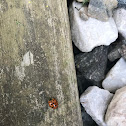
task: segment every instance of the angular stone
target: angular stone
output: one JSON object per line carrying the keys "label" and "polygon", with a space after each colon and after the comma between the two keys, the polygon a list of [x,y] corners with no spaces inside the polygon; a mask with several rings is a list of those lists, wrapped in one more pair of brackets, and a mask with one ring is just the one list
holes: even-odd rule
{"label": "angular stone", "polygon": [[110,49],[111,49],[109,53],[108,52],[108,57],[109,61],[113,62],[114,61],[117,59],[121,58],[121,48],[123,43],[120,41],[116,41],[118,42],[112,45],[110,45]]}
{"label": "angular stone", "polygon": [[120,34],[126,39],[126,10],[123,8],[118,8],[120,9],[116,9],[114,12],[114,19],[117,26],[117,28]]}
{"label": "angular stone", "polygon": [[108,55],[108,59],[112,62],[117,59],[120,58],[121,58],[120,49],[121,48],[116,48],[112,50]]}
{"label": "angular stone", "polygon": [[126,40],[120,40],[122,41],[117,41],[117,43],[111,45],[110,47],[110,51],[108,55],[108,59],[112,62],[116,60],[117,59],[121,58],[122,56],[126,61]]}
{"label": "angular stone", "polygon": [[126,0],[117,0],[118,2],[118,7],[120,7],[123,8],[121,7],[126,8]]}
{"label": "angular stone", "polygon": [[120,52],[122,57],[126,60],[126,45],[124,43],[121,48],[121,51]]}
{"label": "angular stone", "polygon": [[84,107],[86,111],[93,119],[99,126],[107,126],[104,121],[104,117],[107,107],[111,100],[113,96],[114,95],[110,93],[106,90],[101,89],[95,86],[92,86],[90,87],[81,95],[80,100],[81,103],[83,107]]}
{"label": "angular stone", "polygon": [[107,112],[105,116],[105,121],[107,125],[108,126],[126,126],[126,87],[124,87],[120,89],[116,91],[116,92],[111,102],[108,107]]}
{"label": "angular stone", "polygon": [[88,16],[88,8],[86,7],[82,7],[79,11],[79,15],[82,20],[87,21],[89,17]]}
{"label": "angular stone", "polygon": [[91,52],[87,53],[82,53],[75,56],[75,64],[77,71],[81,73],[85,78],[91,81],[95,81],[98,82],[102,80],[103,79],[104,79],[107,62],[107,59],[108,47],[104,46],[101,46],[96,48]]}
{"label": "angular stone", "polygon": [[82,4],[79,3],[74,1],[69,9],[70,18],[71,26],[72,39],[74,43],[78,48],[80,50],[83,52],[89,52],[94,48],[101,45],[109,45],[116,40],[118,36],[118,32],[114,21],[113,18],[109,18],[108,22],[104,22],[97,20],[93,18],[89,18],[87,19],[89,20],[85,21],[80,17],[79,10],[82,9]]}
{"label": "angular stone", "polygon": [[102,21],[108,21],[109,17],[112,17],[112,10],[117,7],[118,2],[116,1],[118,0],[108,0],[110,1],[106,0],[90,0],[88,8],[88,15],[93,18],[95,18]]}
{"label": "angular stone", "polygon": [[105,79],[102,83],[103,88],[111,92],[114,92],[118,89],[122,87],[126,86],[126,62],[122,57],[114,66],[113,68],[112,66],[112,68],[107,75]]}
{"label": "angular stone", "polygon": [[106,12],[106,7],[102,1],[103,0],[90,0],[90,2],[88,8],[88,15],[93,18],[95,18],[102,21],[108,21],[109,17],[107,11]]}

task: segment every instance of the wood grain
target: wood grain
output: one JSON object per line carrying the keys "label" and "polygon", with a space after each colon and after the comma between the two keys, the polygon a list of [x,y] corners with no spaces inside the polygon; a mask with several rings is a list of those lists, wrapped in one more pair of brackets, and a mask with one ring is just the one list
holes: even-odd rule
{"label": "wood grain", "polygon": [[[80,108],[75,71],[70,33],[68,14],[67,9],[66,0],[0,0],[0,126],[82,126],[82,122]],[[48,100],[53,97],[57,99],[59,104],[58,109],[49,108],[48,104]]]}

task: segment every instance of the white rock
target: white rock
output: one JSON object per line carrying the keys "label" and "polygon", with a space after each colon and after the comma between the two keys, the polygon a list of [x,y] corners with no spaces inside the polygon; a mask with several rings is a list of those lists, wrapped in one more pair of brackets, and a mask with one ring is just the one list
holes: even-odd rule
{"label": "white rock", "polygon": [[107,126],[126,126],[126,87],[124,87],[120,89],[116,91],[116,92],[111,102],[108,107],[107,112],[105,116],[105,119]]}
{"label": "white rock", "polygon": [[122,57],[114,66],[109,72],[106,77],[104,81],[102,83],[103,88],[111,92],[114,92],[118,89],[122,87],[126,86],[126,62]]}
{"label": "white rock", "polygon": [[72,8],[71,6],[69,10],[71,26],[72,39],[75,45],[83,52],[89,52],[95,47],[102,45],[109,45],[116,40],[118,36],[118,32],[114,21],[113,18],[108,18],[110,19],[106,22],[103,22],[93,18],[88,18],[87,22],[82,19],[81,18],[79,13],[80,9],[81,7],[82,9],[82,4],[78,3],[74,1],[72,4]]}
{"label": "white rock", "polygon": [[99,88],[95,86],[92,86],[90,87],[81,95],[80,100],[80,101],[82,105],[85,109],[86,111],[93,119],[99,126],[106,126],[105,122],[104,121],[104,117],[107,107],[110,102],[112,98],[113,94],[109,93],[110,92]]}
{"label": "white rock", "polygon": [[123,35],[122,36],[126,39],[126,10],[122,8],[120,8],[114,11],[114,19],[118,29],[119,33]]}
{"label": "white rock", "polygon": [[79,2],[83,2],[85,0],[76,0]]}

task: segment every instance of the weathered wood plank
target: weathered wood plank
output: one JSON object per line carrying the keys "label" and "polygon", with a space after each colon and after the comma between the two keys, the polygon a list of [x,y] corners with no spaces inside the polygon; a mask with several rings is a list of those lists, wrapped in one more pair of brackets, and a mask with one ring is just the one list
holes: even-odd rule
{"label": "weathered wood plank", "polygon": [[[67,11],[66,0],[12,0],[0,0],[0,126],[82,126],[81,115],[77,87],[73,58],[71,41],[70,34],[69,24]],[[57,98],[59,105],[58,109],[54,110],[48,107],[48,100],[52,97]]]}

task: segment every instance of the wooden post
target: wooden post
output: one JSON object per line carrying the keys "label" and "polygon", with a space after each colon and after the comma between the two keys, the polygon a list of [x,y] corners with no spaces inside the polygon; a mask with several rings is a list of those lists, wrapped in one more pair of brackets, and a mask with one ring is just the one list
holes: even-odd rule
{"label": "wooden post", "polygon": [[[0,0],[0,126],[82,126],[80,107],[75,72],[70,34],[68,15],[67,9],[66,0]],[[48,106],[48,100],[51,98],[56,98],[59,104],[58,109],[53,109]]]}

